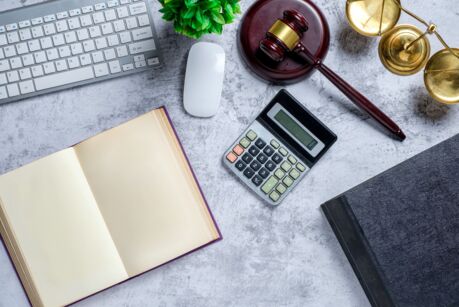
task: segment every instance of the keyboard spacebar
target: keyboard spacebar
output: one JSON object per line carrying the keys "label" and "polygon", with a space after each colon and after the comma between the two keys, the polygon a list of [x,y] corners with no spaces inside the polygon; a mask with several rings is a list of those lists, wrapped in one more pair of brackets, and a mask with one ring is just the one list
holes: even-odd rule
{"label": "keyboard spacebar", "polygon": [[93,70],[91,66],[73,70],[42,77],[35,78],[35,86],[37,91],[56,87],[77,82],[95,78]]}

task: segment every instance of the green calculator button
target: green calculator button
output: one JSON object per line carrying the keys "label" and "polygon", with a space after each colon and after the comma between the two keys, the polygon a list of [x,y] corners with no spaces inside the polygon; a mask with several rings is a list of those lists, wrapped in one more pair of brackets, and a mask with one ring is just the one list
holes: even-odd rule
{"label": "green calculator button", "polygon": [[284,184],[280,183],[276,188],[277,191],[281,194],[283,194],[287,189],[287,188]]}
{"label": "green calculator button", "polygon": [[288,171],[292,168],[292,166],[289,162],[285,161],[281,164],[281,168],[285,171],[287,172]]}
{"label": "green calculator button", "polygon": [[246,136],[252,141],[253,141],[257,138],[257,134],[252,130],[250,130],[247,134]]}
{"label": "green calculator button", "polygon": [[277,179],[273,176],[271,176],[265,183],[261,188],[262,191],[266,194],[268,194],[275,186],[279,181],[278,179]]}
{"label": "green calculator button", "polygon": [[283,181],[284,184],[288,187],[290,187],[293,183],[293,179],[291,177],[287,176],[286,176]]}
{"label": "green calculator button", "polygon": [[241,139],[240,144],[242,146],[245,148],[248,148],[251,142],[250,141],[250,140],[245,137]]}
{"label": "green calculator button", "polygon": [[296,169],[292,169],[289,174],[293,179],[297,179],[300,175],[300,174]]}
{"label": "green calculator button", "polygon": [[277,169],[274,174],[277,178],[281,179],[283,178],[285,174],[281,169]]}
{"label": "green calculator button", "polygon": [[288,152],[285,148],[281,147],[279,150],[279,152],[282,154],[280,155],[287,156]]}
{"label": "green calculator button", "polygon": [[278,199],[279,201],[280,195],[280,194],[275,191],[273,191],[269,196],[271,200],[273,200],[275,203]]}
{"label": "green calculator button", "polygon": [[297,161],[298,160],[294,157],[290,155],[288,158],[289,161],[293,164],[295,164]]}
{"label": "green calculator button", "polygon": [[303,164],[299,163],[295,166],[302,172],[306,171],[305,170],[305,166]]}
{"label": "green calculator button", "polygon": [[271,140],[270,144],[272,144],[270,145],[276,149],[279,148],[280,144],[275,140]]}

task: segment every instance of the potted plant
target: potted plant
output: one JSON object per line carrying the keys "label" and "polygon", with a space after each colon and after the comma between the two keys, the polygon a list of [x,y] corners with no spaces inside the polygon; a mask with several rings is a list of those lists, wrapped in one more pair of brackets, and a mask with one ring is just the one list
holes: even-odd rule
{"label": "potted plant", "polygon": [[159,10],[163,15],[163,19],[173,22],[175,31],[186,36],[197,39],[203,35],[212,33],[221,34],[223,30],[223,26],[233,22],[236,15],[240,13],[240,9],[239,0],[159,0],[163,7]]}

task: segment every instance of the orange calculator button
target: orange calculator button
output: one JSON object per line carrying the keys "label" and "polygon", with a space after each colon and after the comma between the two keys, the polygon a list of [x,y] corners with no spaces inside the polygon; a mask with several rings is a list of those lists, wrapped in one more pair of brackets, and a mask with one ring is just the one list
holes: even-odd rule
{"label": "orange calculator button", "polygon": [[230,152],[226,157],[226,159],[232,163],[233,163],[237,160],[237,156],[232,152]]}
{"label": "orange calculator button", "polygon": [[240,145],[236,145],[233,149],[233,152],[237,154],[239,156],[244,152],[244,148]]}

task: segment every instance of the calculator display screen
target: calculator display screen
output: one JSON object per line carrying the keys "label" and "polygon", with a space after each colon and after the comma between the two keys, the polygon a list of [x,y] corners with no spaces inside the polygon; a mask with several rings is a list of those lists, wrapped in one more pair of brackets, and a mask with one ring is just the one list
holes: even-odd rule
{"label": "calculator display screen", "polygon": [[292,118],[283,110],[281,108],[274,116],[277,122],[285,128],[295,138],[308,149],[311,150],[318,144],[317,140],[315,139],[306,131]]}

